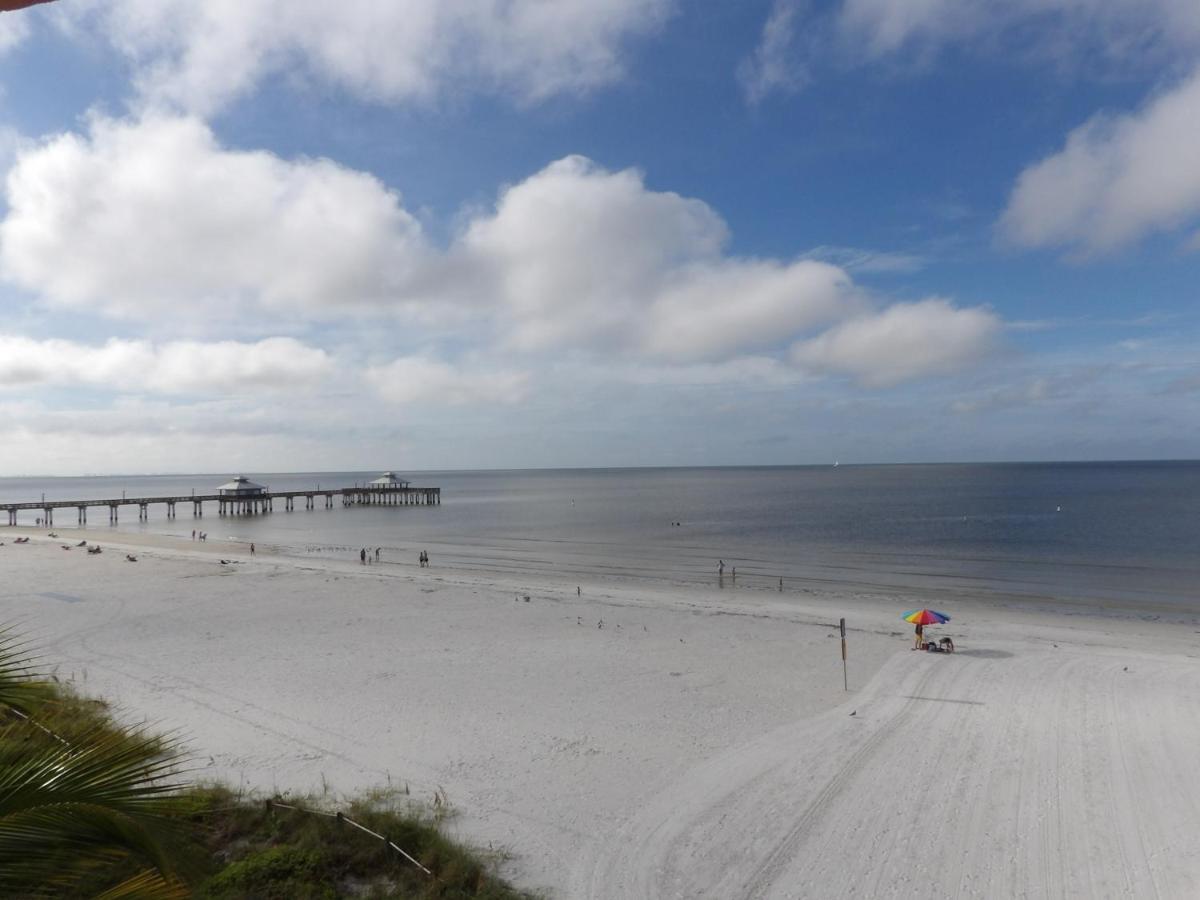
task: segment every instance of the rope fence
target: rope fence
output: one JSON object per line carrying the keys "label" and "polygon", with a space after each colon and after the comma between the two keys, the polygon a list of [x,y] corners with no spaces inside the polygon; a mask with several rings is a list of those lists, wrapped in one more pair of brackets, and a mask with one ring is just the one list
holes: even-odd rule
{"label": "rope fence", "polygon": [[380,834],[349,818],[342,811],[330,812],[319,810],[314,810],[290,804],[274,799],[265,799],[265,806],[268,811],[274,808],[286,809],[335,819],[340,824],[345,823],[379,840],[401,855],[413,865],[430,877],[434,877],[434,873],[399,846],[388,837]]}
{"label": "rope fence", "polygon": [[68,748],[72,748],[72,744],[67,740],[28,715],[13,707],[8,707],[8,711],[40,730]]}

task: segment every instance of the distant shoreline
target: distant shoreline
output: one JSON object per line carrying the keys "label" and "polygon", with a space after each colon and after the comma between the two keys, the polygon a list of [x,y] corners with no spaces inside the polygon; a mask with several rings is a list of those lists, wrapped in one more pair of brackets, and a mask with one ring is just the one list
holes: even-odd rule
{"label": "distant shoreline", "polygon": [[[405,472],[422,475],[445,474],[495,474],[545,472],[562,473],[585,472],[660,471],[784,470],[832,467],[836,460],[801,463],[748,463],[635,466],[628,465],[476,468],[466,469],[410,468]],[[882,461],[851,461],[840,457],[839,467],[924,467],[1021,466],[1176,465],[1200,465],[1200,458],[1133,459],[1129,458],[996,460]],[[104,478],[227,478],[231,469],[206,472],[178,472],[174,471],[52,474],[32,472],[0,475],[0,482],[11,479],[46,480]],[[354,470],[290,471],[277,471],[267,468],[244,470],[257,475],[318,476],[354,474],[371,478],[388,467],[384,465],[379,468]]]}

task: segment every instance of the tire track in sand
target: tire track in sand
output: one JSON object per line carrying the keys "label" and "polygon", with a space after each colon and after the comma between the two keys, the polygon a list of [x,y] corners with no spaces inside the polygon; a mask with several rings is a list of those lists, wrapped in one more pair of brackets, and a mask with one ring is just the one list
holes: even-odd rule
{"label": "tire track in sand", "polygon": [[[822,817],[851,781],[878,752],[899,726],[910,714],[917,700],[911,696],[906,698],[898,710],[887,718],[850,757],[804,810],[767,858],[763,862],[757,874],[746,886],[744,897],[750,900],[762,897],[776,882],[787,863],[794,858],[800,846],[808,836],[813,825]],[[919,695],[935,673],[932,668],[927,668],[914,692]]]}
{"label": "tire track in sand", "polygon": [[[762,897],[770,889],[822,816],[881,749],[911,712],[936,670],[926,665],[915,671],[907,654],[897,654],[864,690],[847,703],[815,718],[794,723],[698,766],[662,792],[578,867],[574,896],[611,900],[618,898]],[[797,797],[810,797],[797,815],[794,804]],[[777,834],[780,821],[793,823],[780,838]],[[747,859],[760,861],[746,879]],[[848,718],[846,706],[857,708],[860,717]],[[872,730],[865,738],[855,732],[865,725]]]}

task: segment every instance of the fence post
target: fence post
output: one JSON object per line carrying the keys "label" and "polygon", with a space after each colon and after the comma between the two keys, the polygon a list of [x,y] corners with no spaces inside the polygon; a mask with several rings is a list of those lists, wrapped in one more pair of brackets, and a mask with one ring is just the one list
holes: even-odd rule
{"label": "fence post", "polygon": [[846,627],[846,620],[844,617],[840,619],[841,648],[844,674],[844,690],[848,691],[847,658]]}

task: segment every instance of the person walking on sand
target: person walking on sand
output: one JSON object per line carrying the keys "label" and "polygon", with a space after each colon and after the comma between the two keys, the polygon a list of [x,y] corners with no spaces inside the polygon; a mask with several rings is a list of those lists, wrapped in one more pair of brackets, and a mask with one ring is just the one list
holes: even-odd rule
{"label": "person walking on sand", "polygon": [[192,532],[191,538],[194,542],[195,541],[197,536],[197,533],[195,529],[193,529]]}
{"label": "person walking on sand", "polygon": [[255,555],[255,544],[251,541],[250,547],[250,551],[251,555]]}
{"label": "person walking on sand", "polygon": [[366,552],[364,547],[360,551],[360,564],[366,564]]}
{"label": "person walking on sand", "polygon": [[380,554],[381,548],[376,547],[374,555],[377,563],[380,559]]}
{"label": "person walking on sand", "polygon": [[718,573],[719,577],[723,577],[725,565],[723,560],[719,560]]}
{"label": "person walking on sand", "polygon": [[915,641],[914,650],[918,650],[922,649],[924,641],[923,640],[923,625],[919,624],[915,624]]}

